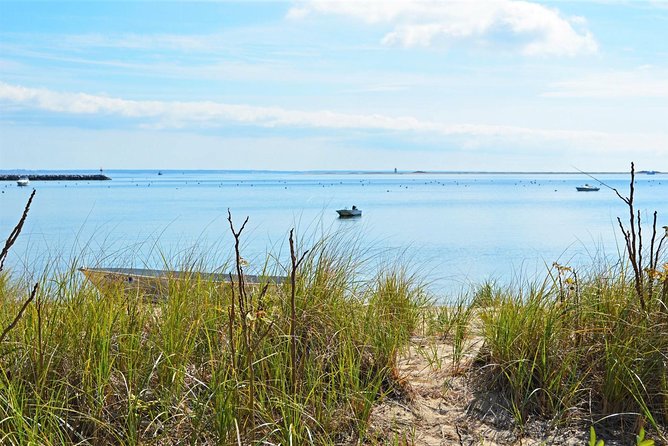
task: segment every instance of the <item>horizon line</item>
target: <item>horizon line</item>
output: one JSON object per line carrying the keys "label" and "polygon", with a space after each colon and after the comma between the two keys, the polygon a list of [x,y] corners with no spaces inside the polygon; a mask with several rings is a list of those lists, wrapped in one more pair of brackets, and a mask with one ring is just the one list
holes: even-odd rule
{"label": "horizon line", "polygon": [[[331,174],[343,173],[348,174],[395,174],[399,175],[412,174],[497,174],[501,175],[512,174],[558,174],[562,175],[593,174],[627,174],[631,171],[540,171],[536,170],[518,171],[498,171],[476,170],[400,170],[342,169],[316,169],[294,170],[252,169],[185,169],[163,168],[117,168],[105,169],[101,168],[93,169],[80,169],[0,169],[0,173],[23,172],[105,172],[115,171],[138,172],[142,171],[153,172],[235,172],[278,173],[308,173]],[[639,170],[634,173],[645,174],[661,174],[666,172],[655,170]]]}

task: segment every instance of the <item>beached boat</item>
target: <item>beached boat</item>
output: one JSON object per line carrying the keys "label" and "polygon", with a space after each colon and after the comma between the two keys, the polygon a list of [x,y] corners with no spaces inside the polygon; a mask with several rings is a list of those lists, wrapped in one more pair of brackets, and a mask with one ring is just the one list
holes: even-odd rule
{"label": "beached boat", "polygon": [[341,218],[355,217],[358,217],[362,215],[362,211],[355,206],[352,206],[352,209],[342,209],[336,210],[336,211]]}
{"label": "beached boat", "polygon": [[29,178],[27,177],[20,177],[17,181],[17,185],[21,187],[28,186],[30,182]]}
{"label": "beached boat", "polygon": [[[190,282],[194,283],[199,282],[215,284],[228,284],[232,281],[239,283],[237,274],[211,273],[188,271],[177,271],[130,268],[81,268],[79,269],[100,291],[121,289],[126,292],[157,297],[166,295],[171,285]],[[255,275],[244,275],[244,283],[251,286],[270,284],[278,285],[286,282],[288,278],[283,276]]]}
{"label": "beached boat", "polygon": [[583,192],[598,191],[601,189],[598,187],[587,184],[586,184],[582,186],[576,186],[577,191]]}

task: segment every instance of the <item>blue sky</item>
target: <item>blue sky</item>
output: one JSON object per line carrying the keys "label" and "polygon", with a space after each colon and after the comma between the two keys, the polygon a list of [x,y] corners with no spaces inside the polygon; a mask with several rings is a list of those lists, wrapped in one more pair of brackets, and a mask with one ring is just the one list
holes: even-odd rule
{"label": "blue sky", "polygon": [[633,159],[639,168],[668,170],[668,1],[611,1],[535,2],[511,0],[445,1],[388,0],[261,2],[37,2],[0,0],[0,169],[172,168],[177,169],[280,169],[521,170],[626,170]]}

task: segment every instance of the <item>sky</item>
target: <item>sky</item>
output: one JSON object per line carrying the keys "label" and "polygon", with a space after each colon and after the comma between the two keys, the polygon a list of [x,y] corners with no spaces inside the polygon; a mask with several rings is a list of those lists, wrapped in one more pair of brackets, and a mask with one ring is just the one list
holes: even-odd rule
{"label": "sky", "polygon": [[455,1],[382,0],[329,1],[321,0],[217,2],[167,1],[72,2],[0,0],[0,169],[204,169],[351,170],[627,171],[632,160],[639,169],[668,171],[668,1],[561,1],[477,0]]}

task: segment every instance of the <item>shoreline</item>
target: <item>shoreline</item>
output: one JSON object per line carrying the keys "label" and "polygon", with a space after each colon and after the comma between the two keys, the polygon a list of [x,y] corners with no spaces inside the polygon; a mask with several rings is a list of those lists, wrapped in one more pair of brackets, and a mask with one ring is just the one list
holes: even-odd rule
{"label": "shoreline", "polygon": [[[426,174],[443,175],[469,175],[473,174],[482,175],[615,175],[624,175],[629,173],[624,171],[539,171],[535,170],[521,171],[496,171],[474,170],[425,170],[421,169],[407,170],[395,170],[346,169],[324,170],[317,169],[309,170],[277,170],[255,169],[150,169],[105,169],[106,172],[116,172],[139,173],[152,172],[173,173],[221,173],[244,174],[304,174],[327,175],[422,175]],[[0,178],[11,176],[51,176],[72,175],[87,176],[96,175],[88,173],[70,174],[66,172],[90,172],[95,170],[78,169],[60,170],[25,169],[0,169]],[[638,170],[636,174],[649,176],[666,174],[666,171],[652,170]],[[29,172],[51,172],[37,174]],[[101,174],[98,176],[106,176]]]}
{"label": "shoreline", "polygon": [[16,181],[22,178],[27,178],[31,181],[104,181],[111,180],[111,178],[102,174],[37,174],[29,175],[6,174],[4,175],[0,175],[0,181]]}

